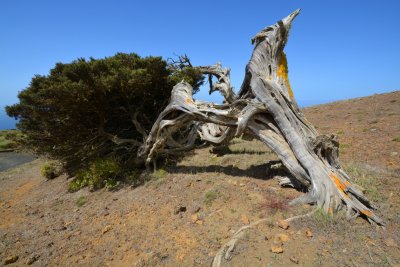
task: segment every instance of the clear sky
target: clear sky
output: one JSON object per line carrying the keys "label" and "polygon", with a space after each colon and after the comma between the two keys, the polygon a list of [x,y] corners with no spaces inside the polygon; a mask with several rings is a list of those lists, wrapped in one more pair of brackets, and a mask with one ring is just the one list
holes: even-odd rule
{"label": "clear sky", "polygon": [[[186,1],[133,1],[70,0],[61,1],[1,0],[0,7],[0,129],[13,127],[13,121],[5,118],[3,110],[4,106],[17,102],[17,93],[28,86],[31,79],[35,74],[45,75],[58,62],[68,63],[79,57],[102,58],[120,52],[135,52],[142,56],[155,55],[167,58],[177,54],[187,54],[194,65],[209,65],[219,61],[225,66],[231,67],[231,82],[238,90],[243,79],[245,66],[252,52],[250,40],[258,31],[282,18],[298,8],[303,10],[294,22],[286,50],[289,66],[289,77],[298,103],[302,106],[392,91],[400,89],[400,1],[369,0],[351,1],[268,1]],[[219,100],[218,96],[209,98],[204,90],[196,98]]]}

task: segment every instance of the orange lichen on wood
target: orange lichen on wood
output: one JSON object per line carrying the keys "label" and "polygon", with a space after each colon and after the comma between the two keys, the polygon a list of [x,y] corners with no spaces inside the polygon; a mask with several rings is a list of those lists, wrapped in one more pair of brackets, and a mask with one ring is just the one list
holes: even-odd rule
{"label": "orange lichen on wood", "polygon": [[193,100],[189,98],[187,98],[186,101],[188,104],[192,104],[193,102]]}
{"label": "orange lichen on wood", "polygon": [[338,188],[343,192],[345,197],[350,198],[347,195],[346,191],[345,191],[350,184],[348,181],[345,181],[343,184],[340,180],[334,173],[329,174],[330,177]]}
{"label": "orange lichen on wood", "polygon": [[360,212],[368,217],[372,217],[374,215],[373,212],[372,212],[368,210],[360,210]]}
{"label": "orange lichen on wood", "polygon": [[283,51],[279,60],[277,74],[278,77],[282,78],[285,82],[287,86],[289,95],[291,99],[294,99],[294,95],[292,90],[290,84],[288,76],[288,69],[286,55]]}

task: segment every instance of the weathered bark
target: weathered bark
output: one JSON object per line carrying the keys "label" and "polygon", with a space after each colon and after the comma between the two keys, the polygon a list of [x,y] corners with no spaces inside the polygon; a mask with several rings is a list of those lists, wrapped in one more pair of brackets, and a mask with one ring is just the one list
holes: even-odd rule
{"label": "weathered bark", "polygon": [[[223,69],[220,64],[207,67],[198,67],[205,74],[216,76],[218,81],[211,86],[210,92],[219,91],[225,98],[225,104],[219,105],[212,103],[197,101],[193,99],[191,86],[183,81],[175,86],[172,92],[170,103],[160,115],[155,123],[144,144],[138,152],[138,156],[146,159],[147,164],[153,161],[156,156],[167,151],[189,149],[193,148],[193,137],[196,130],[202,139],[217,144],[229,141],[234,136],[239,136],[245,133],[253,136],[263,142],[276,153],[284,165],[294,177],[289,181],[284,182],[298,188],[306,188],[309,192],[292,202],[316,204],[328,213],[333,213],[346,205],[349,217],[361,215],[370,221],[379,224],[383,224],[382,220],[373,213],[373,207],[363,194],[351,184],[347,175],[341,168],[338,161],[338,143],[334,136],[321,136],[307,120],[299,109],[293,95],[288,78],[286,57],[283,50],[287,40],[292,21],[298,14],[300,10],[296,11],[274,25],[267,27],[258,33],[251,41],[255,46],[250,60],[246,67],[245,78],[237,96],[230,85],[229,68]],[[171,141],[172,135],[189,123],[195,122],[191,132],[191,141],[183,144],[178,141]]]}

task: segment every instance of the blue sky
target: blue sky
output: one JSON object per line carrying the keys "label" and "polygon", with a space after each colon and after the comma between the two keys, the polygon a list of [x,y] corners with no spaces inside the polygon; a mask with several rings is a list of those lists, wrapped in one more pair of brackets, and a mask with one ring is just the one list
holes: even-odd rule
{"label": "blue sky", "polygon": [[[35,74],[45,75],[58,62],[70,62],[79,57],[89,57],[100,58],[113,55],[118,52],[135,52],[142,56],[157,55],[167,58],[177,54],[187,53],[194,65],[209,65],[219,61],[225,66],[231,67],[231,82],[238,90],[243,79],[245,66],[252,52],[250,40],[258,31],[284,17],[297,8],[301,8],[302,12],[294,22],[286,49],[289,65],[289,77],[298,103],[302,106],[392,91],[400,89],[400,19],[398,14],[400,1],[277,1],[173,1],[119,1],[83,0],[57,1],[1,0],[0,5],[0,129],[13,127],[13,121],[6,119],[3,110],[4,106],[17,102],[17,93],[28,86],[31,79]],[[218,97],[209,97],[204,89],[196,98],[219,101]]]}

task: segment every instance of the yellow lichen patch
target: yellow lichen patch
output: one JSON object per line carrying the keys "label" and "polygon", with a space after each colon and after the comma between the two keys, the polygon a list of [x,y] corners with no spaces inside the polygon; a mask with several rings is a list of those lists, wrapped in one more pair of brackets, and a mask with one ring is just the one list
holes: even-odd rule
{"label": "yellow lichen patch", "polygon": [[294,95],[292,90],[290,84],[288,76],[288,71],[287,60],[286,56],[284,52],[283,51],[279,60],[277,74],[278,77],[282,78],[285,82],[288,88],[288,92],[291,99],[294,99]]}
{"label": "yellow lichen patch", "polygon": [[333,209],[332,208],[328,208],[328,214],[331,215],[333,214]]}
{"label": "yellow lichen patch", "polygon": [[193,100],[189,98],[187,98],[186,101],[188,104],[192,104],[193,102]]}

